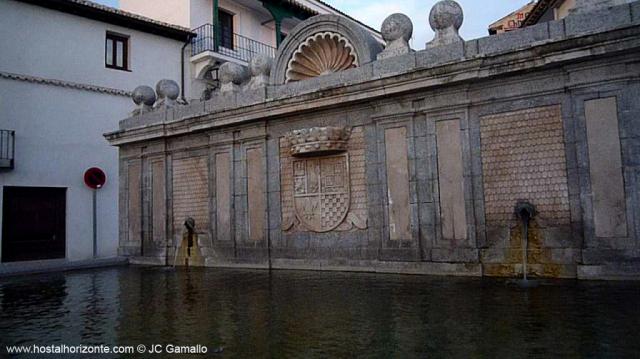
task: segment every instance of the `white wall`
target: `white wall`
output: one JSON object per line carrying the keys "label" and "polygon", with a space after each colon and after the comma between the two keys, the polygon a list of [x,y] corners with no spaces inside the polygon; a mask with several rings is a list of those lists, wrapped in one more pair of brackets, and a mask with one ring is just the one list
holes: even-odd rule
{"label": "white wall", "polygon": [[[219,0],[219,8],[234,14],[234,32],[253,40],[267,44],[274,47],[276,43],[273,24],[267,25],[262,25],[262,23],[271,19],[271,15],[261,5],[257,0],[255,3],[255,8],[245,6],[235,1],[227,0]],[[190,28],[194,29],[202,25],[213,23],[213,4],[212,0],[190,0],[191,7],[190,10]]]}
{"label": "white wall", "polygon": [[189,0],[119,0],[119,5],[120,9],[130,12],[148,17],[157,20],[189,28],[190,27],[189,8]]}
{"label": "white wall", "polygon": [[213,0],[189,0],[190,7],[189,9],[190,21],[189,28],[194,29],[202,25],[207,24],[213,24]]}
{"label": "white wall", "polygon": [[[155,19],[194,29],[202,25],[213,23],[213,0],[164,0],[156,1],[134,0],[120,0],[120,9],[135,13]],[[237,1],[229,0],[219,0],[219,7],[234,14],[234,31],[238,34],[274,47],[276,46],[275,28],[273,22],[262,25],[262,23],[271,19],[271,15],[257,0],[251,1],[245,1],[246,6]],[[284,27],[283,31],[287,32],[290,27]],[[190,5],[185,8],[185,4]]]}
{"label": "white wall", "polygon": [[[78,260],[92,258],[91,191],[84,186],[82,175],[87,168],[97,166],[105,169],[108,184],[98,192],[98,226],[99,256],[104,257],[116,256],[118,243],[118,160],[117,149],[109,145],[101,134],[118,129],[118,121],[128,116],[134,105],[127,97],[56,86],[4,79],[0,79],[0,129],[16,130],[15,170],[0,172],[0,185],[58,187],[67,187],[67,207],[66,236],[67,260]],[[163,77],[180,82],[180,56],[181,42],[10,0],[2,0],[0,4],[0,33],[4,34],[0,46],[0,71],[125,90],[131,90],[142,83],[152,86]],[[131,72],[104,68],[105,34],[107,30],[129,35]]]}
{"label": "white wall", "polygon": [[267,21],[271,19],[271,15],[265,10],[261,12],[240,5],[232,1],[220,0],[220,8],[228,10],[235,14],[234,19],[234,31],[238,34],[253,40],[275,47],[276,45],[276,37],[273,22],[269,22],[270,26],[262,25],[262,22]]}
{"label": "white wall", "polygon": [[[10,0],[3,0],[0,4],[0,33],[4,34],[0,46],[0,70],[36,76],[130,90],[141,84],[153,86],[161,78],[170,78],[180,83],[180,58],[181,42],[68,14]],[[129,35],[130,59],[130,72],[104,68],[105,34],[107,30],[122,34]]]}
{"label": "white wall", "polygon": [[[213,0],[119,0],[120,9],[163,21],[193,29],[205,24],[211,24],[213,20]],[[263,23],[271,19],[271,15],[261,4],[258,0],[244,0],[240,1],[228,0],[219,0],[219,7],[234,13],[234,31],[238,34],[263,43],[276,47],[275,26],[273,22]],[[329,7],[310,0],[297,0],[304,6],[314,10],[321,14],[338,13]],[[288,18],[284,20],[282,31],[288,33],[300,20]],[[372,35],[381,41],[379,34],[371,31]]]}

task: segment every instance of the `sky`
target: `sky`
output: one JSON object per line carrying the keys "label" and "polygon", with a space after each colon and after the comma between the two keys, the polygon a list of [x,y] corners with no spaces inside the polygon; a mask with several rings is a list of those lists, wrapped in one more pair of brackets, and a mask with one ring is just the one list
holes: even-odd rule
{"label": "sky", "polygon": [[[406,14],[411,18],[414,30],[411,44],[414,49],[424,49],[425,43],[433,39],[433,32],[429,24],[428,18],[430,10],[437,0],[323,0],[326,2],[355,18],[378,30],[386,17],[391,14],[398,12]],[[460,33],[465,40],[488,36],[488,25],[526,4],[532,0],[457,0],[462,7],[465,18]]]}
{"label": "sky", "polygon": [[[378,30],[384,19],[389,15],[396,12],[400,12],[409,16],[412,20],[414,28],[413,37],[411,44],[414,49],[423,49],[426,42],[433,38],[433,33],[428,22],[428,17],[430,9],[438,0],[324,0],[324,1],[364,23]],[[488,25],[522,6],[531,0],[458,0],[464,11],[465,18],[460,32],[462,37],[467,40],[488,36]],[[93,0],[99,3],[111,6],[117,7],[118,0]],[[138,0],[142,1],[154,1],[152,0]]]}

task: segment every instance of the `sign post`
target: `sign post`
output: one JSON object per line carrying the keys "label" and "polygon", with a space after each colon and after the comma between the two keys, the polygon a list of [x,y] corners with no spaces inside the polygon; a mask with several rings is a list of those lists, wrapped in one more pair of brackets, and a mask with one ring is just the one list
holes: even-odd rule
{"label": "sign post", "polygon": [[97,207],[96,203],[97,197],[97,189],[93,189],[92,192],[92,198],[93,228],[93,258],[95,259],[97,256]]}
{"label": "sign post", "polygon": [[93,224],[93,259],[97,258],[97,194],[97,190],[103,187],[106,182],[106,175],[100,168],[94,167],[85,171],[84,176],[84,181],[87,186],[92,190],[92,202]]}

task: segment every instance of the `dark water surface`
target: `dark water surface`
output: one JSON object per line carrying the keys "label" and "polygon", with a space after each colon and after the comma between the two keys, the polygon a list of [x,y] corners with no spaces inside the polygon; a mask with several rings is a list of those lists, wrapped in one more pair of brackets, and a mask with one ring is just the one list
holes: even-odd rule
{"label": "dark water surface", "polygon": [[575,282],[569,281],[546,283],[536,288],[521,289],[500,280],[340,273],[223,270],[219,269],[165,270],[158,268],[124,267],[7,279],[0,279],[0,358],[5,354],[4,345],[60,344],[75,345],[130,345],[147,344],[206,345],[210,351],[223,345],[224,353],[213,357],[228,358],[270,357],[274,358],[429,357],[494,358],[547,357],[640,357],[640,283]]}

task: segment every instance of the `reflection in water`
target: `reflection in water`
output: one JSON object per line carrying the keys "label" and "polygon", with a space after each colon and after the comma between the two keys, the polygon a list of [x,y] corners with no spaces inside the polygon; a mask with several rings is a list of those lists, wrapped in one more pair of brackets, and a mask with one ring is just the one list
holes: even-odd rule
{"label": "reflection in water", "polygon": [[191,268],[171,270],[129,267],[10,279],[0,282],[0,345],[31,344],[86,344],[127,345],[148,344],[205,345],[211,350],[223,345],[225,358],[266,357],[457,357],[640,356],[640,343],[636,337],[640,324],[640,283],[603,283],[551,282],[536,288],[520,289],[496,280],[360,274],[276,271],[272,272]]}

